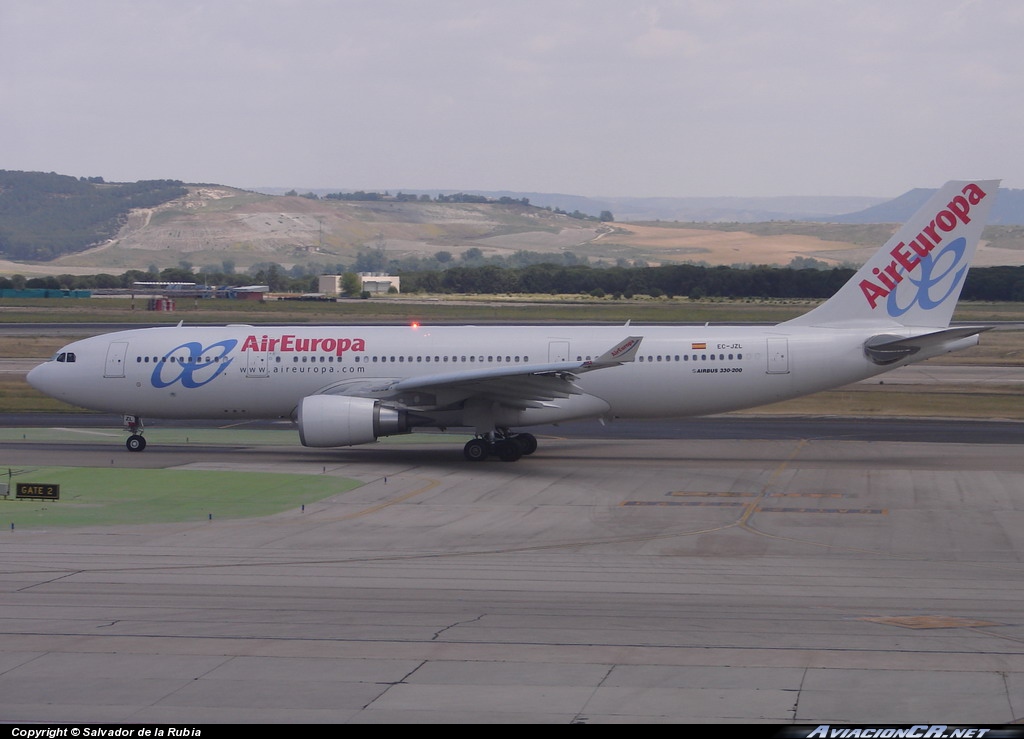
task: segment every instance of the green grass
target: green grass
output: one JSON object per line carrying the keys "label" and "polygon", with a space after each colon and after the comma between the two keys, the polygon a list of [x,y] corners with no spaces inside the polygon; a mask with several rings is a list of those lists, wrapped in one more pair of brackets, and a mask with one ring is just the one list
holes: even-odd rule
{"label": "green grass", "polygon": [[[28,469],[0,462],[0,471],[13,470],[9,499],[0,499],[0,522],[6,528],[126,525],[197,521],[206,521],[210,519],[260,517],[297,509],[328,497],[353,490],[363,484],[355,480],[319,475],[203,471],[49,467]],[[13,496],[16,482],[60,484],[60,499],[56,501],[19,500]]]}

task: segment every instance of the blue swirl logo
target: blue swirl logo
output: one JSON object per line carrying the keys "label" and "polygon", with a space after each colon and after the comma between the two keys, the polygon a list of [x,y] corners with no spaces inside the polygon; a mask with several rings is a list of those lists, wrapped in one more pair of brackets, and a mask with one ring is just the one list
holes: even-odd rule
{"label": "blue swirl logo", "polygon": [[[234,359],[222,360],[234,349],[238,342],[234,339],[227,339],[204,348],[199,342],[186,342],[169,351],[162,360],[158,362],[151,375],[151,384],[157,388],[164,388],[180,381],[185,388],[199,388],[209,383],[224,372]],[[174,354],[180,350],[186,350],[189,356],[175,361]]]}
{"label": "blue swirl logo", "polygon": [[[927,311],[937,308],[956,292],[968,269],[968,265],[963,264],[967,243],[965,238],[961,237],[950,242],[940,251],[931,253],[921,258],[915,270],[917,277],[906,274],[905,279],[900,288],[889,293],[887,301],[887,313],[894,318],[901,316],[916,306]],[[908,304],[904,306],[900,305],[898,295],[912,293]],[[902,285],[910,285],[917,288],[915,293],[909,288]],[[936,288],[940,291],[944,290],[940,296],[935,297]]]}

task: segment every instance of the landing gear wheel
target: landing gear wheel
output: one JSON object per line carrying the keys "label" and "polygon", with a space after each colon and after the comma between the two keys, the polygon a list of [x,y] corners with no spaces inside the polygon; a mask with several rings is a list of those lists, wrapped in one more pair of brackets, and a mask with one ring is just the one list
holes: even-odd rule
{"label": "landing gear wheel", "polygon": [[489,445],[481,439],[472,439],[464,446],[464,455],[467,460],[479,462],[485,460],[489,453]]}
{"label": "landing gear wheel", "polygon": [[132,434],[126,441],[126,446],[129,451],[134,452],[144,451],[146,445],[146,440],[142,435],[136,434]]}
{"label": "landing gear wheel", "polygon": [[536,437],[529,433],[521,433],[514,436],[515,440],[521,449],[523,455],[529,455],[533,453],[537,450],[538,444]]}
{"label": "landing gear wheel", "polygon": [[523,450],[516,439],[506,439],[495,444],[497,454],[502,461],[511,462],[518,461],[523,455]]}

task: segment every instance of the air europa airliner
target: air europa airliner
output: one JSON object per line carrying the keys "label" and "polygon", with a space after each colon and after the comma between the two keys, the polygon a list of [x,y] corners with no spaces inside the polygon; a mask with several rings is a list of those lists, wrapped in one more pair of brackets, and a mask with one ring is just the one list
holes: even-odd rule
{"label": "air europa airliner", "polygon": [[81,407],[123,414],[130,435],[125,446],[135,452],[145,448],[143,417],[225,419],[292,418],[303,446],[343,448],[422,428],[467,428],[474,433],[463,449],[466,459],[477,461],[493,456],[510,462],[537,450],[537,437],[519,429],[580,419],[679,418],[750,408],[859,381],[908,364],[975,345],[986,326],[950,326],[950,320],[1000,182],[996,180],[948,182],[829,300],[798,318],[772,326],[417,326],[165,327],[120,331],[71,343],[28,374],[29,383],[46,394]]}

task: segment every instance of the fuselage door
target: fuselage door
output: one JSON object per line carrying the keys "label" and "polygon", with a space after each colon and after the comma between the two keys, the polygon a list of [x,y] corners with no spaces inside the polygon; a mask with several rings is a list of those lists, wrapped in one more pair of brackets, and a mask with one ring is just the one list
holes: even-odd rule
{"label": "fuselage door", "polygon": [[245,376],[250,377],[269,377],[269,367],[268,352],[250,349],[246,351],[245,358]]}
{"label": "fuselage door", "polygon": [[549,341],[549,353],[548,362],[563,362],[568,361],[569,353],[569,341]]}
{"label": "fuselage door", "polygon": [[788,338],[784,337],[767,337],[767,374],[787,374],[790,370],[789,363]]}
{"label": "fuselage door", "polygon": [[107,350],[104,373],[104,377],[111,378],[121,378],[125,377],[125,359],[127,354],[128,342],[111,342]]}

